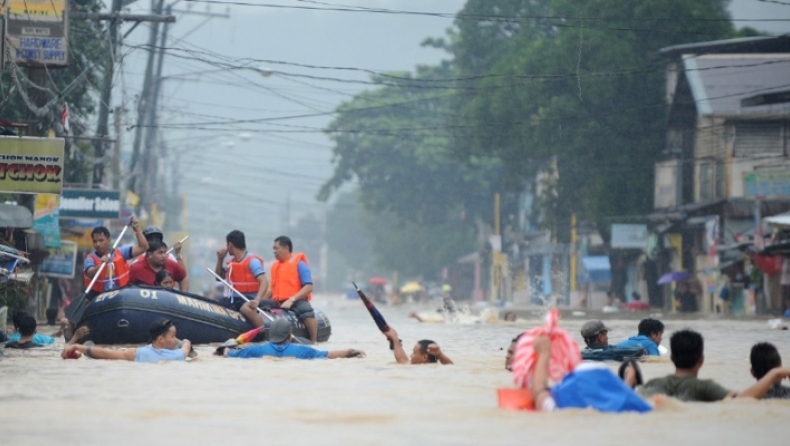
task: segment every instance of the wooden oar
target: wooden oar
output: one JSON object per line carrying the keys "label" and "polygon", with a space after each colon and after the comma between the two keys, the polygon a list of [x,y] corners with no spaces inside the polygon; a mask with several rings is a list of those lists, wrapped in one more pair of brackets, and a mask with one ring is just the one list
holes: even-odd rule
{"label": "wooden oar", "polygon": [[[178,243],[182,243],[182,244],[189,239],[189,235],[186,235],[183,239],[178,242]],[[168,249],[167,254],[170,254],[174,249],[174,247],[170,247],[172,248]]]}
{"label": "wooden oar", "polygon": [[[218,280],[220,281],[226,286],[240,297],[247,302],[251,301],[245,296],[237,290],[229,283],[216,274],[211,268],[207,267],[207,271],[211,274]],[[259,313],[266,317],[271,321],[274,321],[274,318],[264,311],[256,307]]]}
{"label": "wooden oar", "polygon": [[[69,306],[65,310],[67,319],[68,318],[75,326],[80,320],[72,321],[72,319],[81,308],[84,311],[86,297],[103,271],[107,263],[107,262],[102,261],[97,272],[93,277],[89,285],[81,295],[77,299],[73,300]],[[123,236],[128,228],[132,225],[132,220],[130,218],[129,224],[125,225],[120,235],[116,239],[111,249],[108,254],[113,254]],[[71,317],[68,317],[70,313]],[[81,312],[80,317],[81,319]]]}

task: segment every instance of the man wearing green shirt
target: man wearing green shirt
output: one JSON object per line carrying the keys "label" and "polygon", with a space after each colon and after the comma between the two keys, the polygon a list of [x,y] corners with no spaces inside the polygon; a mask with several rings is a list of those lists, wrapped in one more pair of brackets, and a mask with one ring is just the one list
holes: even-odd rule
{"label": "man wearing green shirt", "polygon": [[656,394],[663,394],[684,401],[710,402],[737,397],[741,398],[746,397],[761,399],[771,387],[775,383],[790,377],[790,368],[774,368],[755,384],[743,391],[737,392],[726,389],[712,380],[701,379],[697,377],[704,361],[704,344],[702,336],[698,333],[691,330],[681,330],[673,334],[670,340],[671,354],[671,359],[676,368],[675,373],[665,377],[652,379],[639,389],[639,393],[646,397]]}

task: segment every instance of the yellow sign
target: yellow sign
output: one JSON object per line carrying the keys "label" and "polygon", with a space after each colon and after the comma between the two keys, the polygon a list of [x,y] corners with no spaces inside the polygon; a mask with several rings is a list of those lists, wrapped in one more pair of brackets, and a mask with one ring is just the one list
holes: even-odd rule
{"label": "yellow sign", "polygon": [[8,15],[17,15],[24,18],[28,18],[28,20],[53,21],[61,21],[66,8],[66,0],[8,0]]}
{"label": "yellow sign", "polygon": [[56,139],[8,136],[0,136],[0,191],[15,193],[46,193],[60,195],[62,191],[64,159],[63,159],[65,140],[60,138]]}

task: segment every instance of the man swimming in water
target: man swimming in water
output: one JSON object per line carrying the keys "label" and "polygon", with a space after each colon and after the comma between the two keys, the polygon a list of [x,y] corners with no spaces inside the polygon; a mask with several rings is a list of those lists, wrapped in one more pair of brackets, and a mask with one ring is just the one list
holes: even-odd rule
{"label": "man swimming in water", "polygon": [[151,344],[143,347],[119,350],[76,344],[67,344],[60,356],[65,359],[82,355],[95,359],[125,360],[139,362],[182,361],[188,356],[191,350],[191,344],[189,340],[179,341],[176,336],[176,326],[169,320],[160,318],[153,323],[150,328]]}
{"label": "man swimming in water", "polygon": [[452,360],[443,353],[438,344],[431,340],[425,339],[418,341],[413,348],[410,358],[406,353],[396,331],[390,326],[389,330],[383,334],[389,340],[396,360],[400,364],[410,364],[414,365],[434,363],[439,363],[445,365],[449,365],[453,364]]}
{"label": "man swimming in water", "polygon": [[259,358],[266,357],[308,359],[325,359],[365,357],[365,351],[352,349],[328,351],[318,350],[311,347],[292,343],[292,326],[290,321],[282,318],[274,320],[269,328],[269,340],[268,344],[256,345],[241,349],[228,349],[224,347],[218,348],[214,355],[235,358]]}
{"label": "man swimming in water", "polygon": [[[761,379],[772,370],[782,366],[781,357],[775,346],[766,342],[758,343],[753,346],[750,354],[751,370],[752,375],[758,380]],[[766,393],[763,398],[768,399],[774,398],[781,399],[790,399],[790,387],[782,385],[776,381]]]}
{"label": "man swimming in water", "polygon": [[673,333],[670,340],[671,359],[676,368],[675,373],[661,378],[652,379],[638,390],[643,395],[663,394],[685,401],[714,402],[729,398],[744,398],[748,397],[762,399],[775,383],[790,377],[790,368],[775,367],[769,370],[755,384],[743,391],[737,392],[726,389],[714,381],[699,379],[698,374],[704,362],[704,344],[703,337],[697,332],[686,329]]}

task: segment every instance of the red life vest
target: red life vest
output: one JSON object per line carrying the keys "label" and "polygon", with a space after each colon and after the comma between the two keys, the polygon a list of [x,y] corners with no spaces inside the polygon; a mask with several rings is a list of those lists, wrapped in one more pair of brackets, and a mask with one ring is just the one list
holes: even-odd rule
{"label": "red life vest", "polygon": [[[300,291],[302,287],[298,272],[298,265],[300,261],[308,264],[306,257],[303,253],[292,253],[289,259],[284,262],[277,260],[272,264],[270,276],[272,291],[272,299],[281,302],[288,299]],[[307,300],[310,301],[312,296],[308,293]]]}
{"label": "red life vest", "polygon": [[253,254],[247,254],[242,260],[237,262],[232,258],[227,265],[227,280],[236,290],[243,294],[257,293],[260,287],[260,283],[250,270],[249,265],[253,259],[259,259],[263,268],[264,264],[263,259]]}
{"label": "red life vest", "polygon": [[[92,290],[100,293],[122,287],[128,284],[129,280],[129,266],[120,251],[120,249],[115,249],[112,261],[103,268],[101,275],[94,284]],[[102,259],[92,252],[86,255],[93,260],[96,266],[100,266]],[[84,286],[88,287],[93,279],[84,272]]]}

